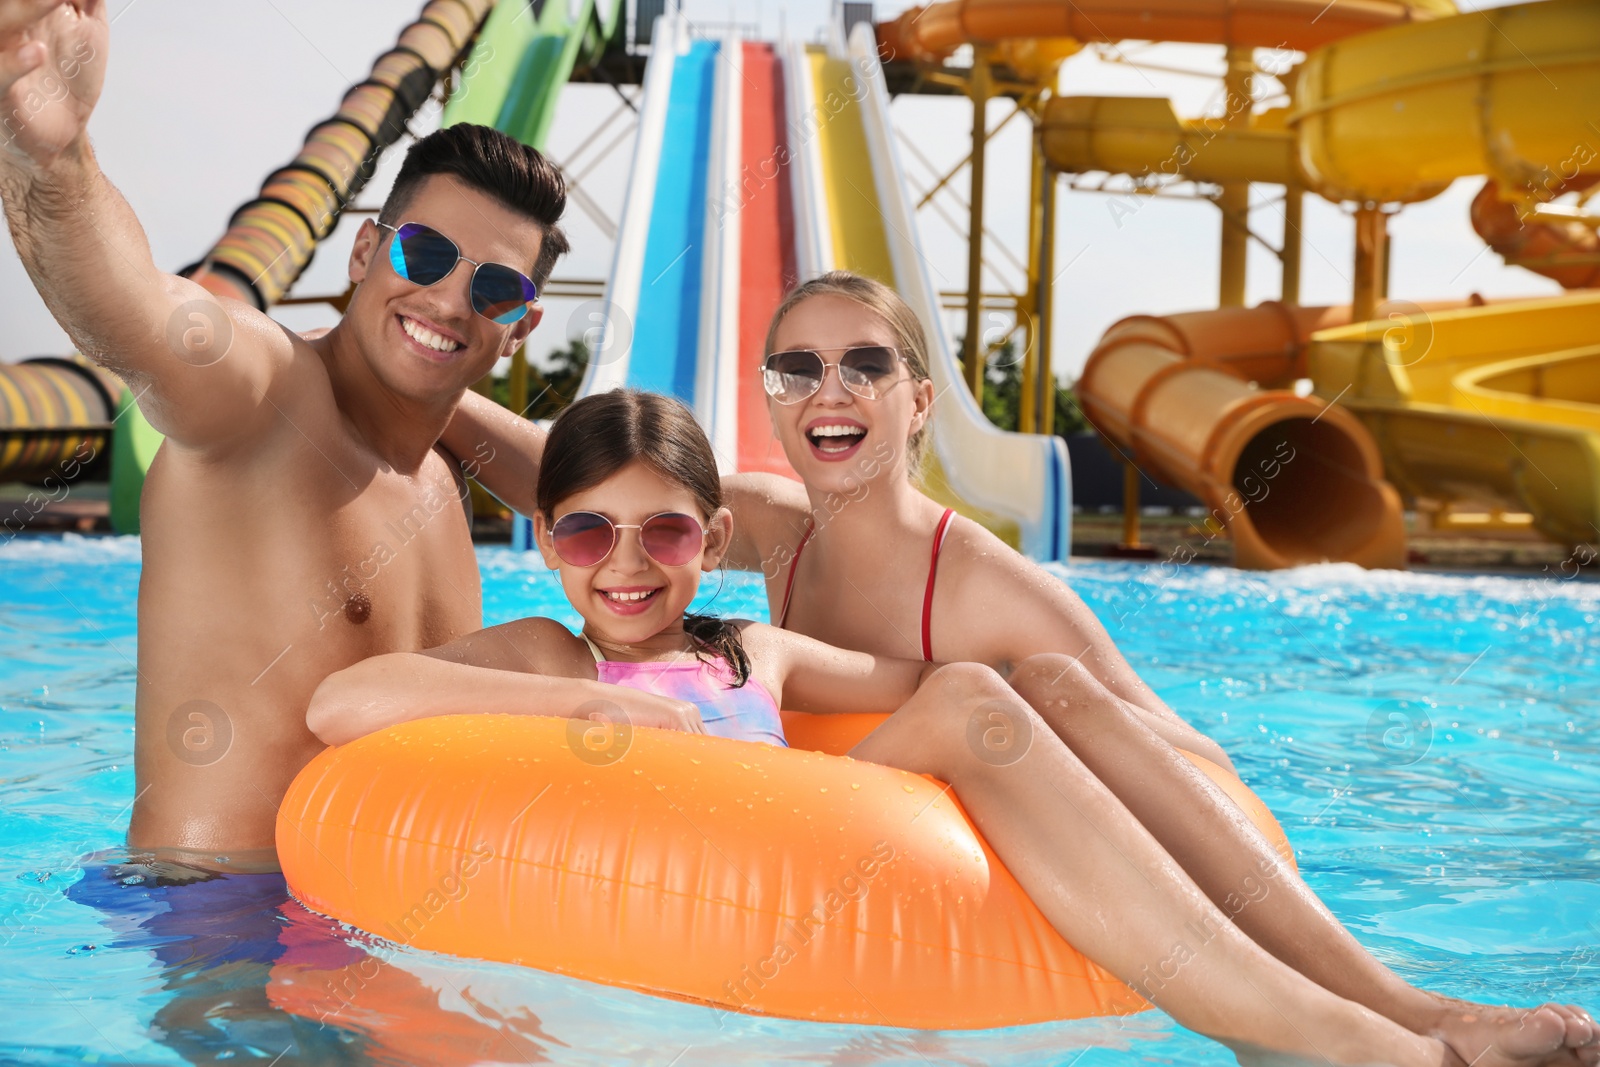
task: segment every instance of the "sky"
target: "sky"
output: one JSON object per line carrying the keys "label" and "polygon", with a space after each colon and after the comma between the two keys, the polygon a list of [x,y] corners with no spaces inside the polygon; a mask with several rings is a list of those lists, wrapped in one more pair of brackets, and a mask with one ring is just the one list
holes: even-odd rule
{"label": "sky", "polygon": [[[89,131],[101,166],[141,219],[158,266],[175,271],[199,258],[221,234],[232,211],[253,196],[266,175],[292,158],[310,127],[333,112],[348,85],[360,80],[422,7],[420,0],[259,0],[225,5],[201,0],[111,0],[110,70]],[[1105,328],[1126,315],[1215,307],[1220,221],[1214,206],[1192,200],[1141,197],[1131,215],[1107,194],[1063,189],[1058,199],[1055,360],[1059,374],[1070,382]],[[1482,181],[1466,178],[1432,201],[1408,207],[1392,220],[1391,297],[1416,301],[1467,296],[1535,296],[1560,292],[1554,282],[1503,264],[1472,232],[1466,209]],[[1059,90],[1063,94],[1166,96],[1183,116],[1221,113],[1221,48],[1184,45],[1126,45],[1106,59],[1088,50],[1064,64]],[[581,145],[620,103],[609,87],[574,85],[564,90],[548,152],[578,178],[583,191],[614,221],[620,213],[632,142],[626,137],[605,157]],[[40,300],[8,239],[0,243],[0,361],[67,352],[73,347]],[[1354,227],[1347,209],[1307,195],[1301,301],[1307,304],[1349,301]],[[1015,256],[1024,260],[1029,136],[1020,118],[991,139],[985,207],[988,225]],[[711,31],[732,22],[763,38],[818,39],[832,6],[827,0],[684,2],[686,16]],[[970,107],[964,99],[903,96],[891,108],[896,126],[940,173],[969,152]],[[920,234],[936,287],[966,288],[965,173],[936,199],[954,227],[931,205],[919,214]],[[572,203],[567,226],[575,250],[557,267],[556,278],[604,279],[613,247],[603,228]],[[294,295],[334,294],[344,289],[345,265],[357,220],[347,218],[320,248]],[[535,358],[565,345],[589,324],[577,301],[552,299],[529,348]],[[1279,262],[1269,250],[1252,241],[1247,298],[1250,304],[1279,297]],[[1255,186],[1251,228],[1276,245],[1283,229],[1277,187]],[[274,309],[273,315],[295,330],[332,323],[336,313],[321,305]],[[360,203],[376,207],[398,168],[405,140],[387,155]],[[991,244],[986,289],[1015,289],[1022,277]],[[918,198],[937,178],[912,152],[901,150]],[[997,100],[987,115],[993,128],[1013,106]],[[879,4],[875,17],[886,19],[909,4]],[[1134,65],[1177,67],[1195,74],[1175,74]],[[423,117],[413,131],[424,134],[433,124]]]}

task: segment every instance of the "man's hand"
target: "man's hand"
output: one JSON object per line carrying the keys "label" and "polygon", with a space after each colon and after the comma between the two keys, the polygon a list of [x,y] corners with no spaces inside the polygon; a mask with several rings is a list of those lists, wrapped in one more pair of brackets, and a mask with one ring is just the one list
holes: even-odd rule
{"label": "man's hand", "polygon": [[109,35],[104,0],[0,0],[0,162],[36,176],[46,171],[54,161],[80,141],[103,86]]}
{"label": "man's hand", "polygon": [[248,304],[220,300],[196,283],[169,275],[155,266],[146,234],[126,201],[98,167],[85,128],[103,87],[109,43],[105,0],[0,0],[0,201],[19,257],[53,316],[84,355],[121,376],[135,392],[145,417],[176,446],[206,448],[237,440],[270,424],[278,409],[264,401],[270,388],[294,366],[297,349],[286,332]]}

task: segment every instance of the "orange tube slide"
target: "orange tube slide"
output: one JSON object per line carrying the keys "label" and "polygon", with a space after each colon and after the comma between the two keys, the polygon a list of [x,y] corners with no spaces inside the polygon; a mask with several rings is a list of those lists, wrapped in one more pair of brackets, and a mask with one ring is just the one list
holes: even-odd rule
{"label": "orange tube slide", "polygon": [[[1553,279],[1567,289],[1600,288],[1600,232],[1580,222],[1546,221],[1521,217],[1517,204],[1501,198],[1499,184],[1491,179],[1475,197],[1471,206],[1472,225],[1481,238],[1510,265],[1520,266]],[[1549,200],[1569,191],[1583,191],[1600,181],[1600,175],[1580,175],[1575,179],[1547,191]]]}
{"label": "orange tube slide", "polygon": [[1401,498],[1384,478],[1381,456],[1369,433],[1349,411],[1287,388],[1304,375],[1304,347],[1314,331],[1349,323],[1350,307],[1298,307],[1268,301],[1256,307],[1126,318],[1111,327],[1091,354],[1076,385],[1077,398],[1090,423],[1143,470],[1197,496],[1230,533],[1237,567],[1268,569],[1326,561],[1350,561],[1369,567],[1403,567],[1406,561]]}
{"label": "orange tube slide", "polygon": [[[926,777],[839,757],[883,717],[784,715],[791,749],[702,736],[533,716],[450,716],[410,722],[320,754],[294,780],[279,810],[276,847],[294,895],[313,910],[410,946],[511,963],[729,1009],[818,1021],[939,1029],[995,1027],[1143,1010],[1146,1001],[1064,942],[981,838],[947,787]],[[1236,778],[1192,756],[1242,806],[1285,856],[1293,857],[1272,814]]]}
{"label": "orange tube slide", "polygon": [[1332,5],[1323,0],[1168,0],[1160,4],[1111,0],[951,0],[911,9],[876,28],[883,58],[937,62],[965,44],[989,44],[1008,39],[1063,37],[1093,42],[1129,39],[1307,50],[1357,34],[1404,22],[1425,20],[1457,13],[1451,0],[1350,0]]}

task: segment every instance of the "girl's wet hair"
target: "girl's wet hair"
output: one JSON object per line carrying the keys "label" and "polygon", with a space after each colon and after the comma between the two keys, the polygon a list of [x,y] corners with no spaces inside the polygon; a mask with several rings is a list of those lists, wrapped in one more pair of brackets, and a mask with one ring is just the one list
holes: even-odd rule
{"label": "girl's wet hair", "polygon": [[[634,462],[641,462],[664,479],[691,492],[706,521],[723,506],[722,485],[713,449],[690,409],[675,398],[637,390],[620,389],[584,397],[563,410],[553,424],[543,453],[535,501],[547,522],[554,522],[554,509],[566,499],[597,486]],[[716,617],[685,613],[684,629],[703,651],[723,657],[734,675],[734,687],[741,687],[750,677],[750,664],[736,627]]]}
{"label": "girl's wet hair", "polygon": [[[887,323],[896,339],[895,343],[914,381],[929,380],[926,333],[916,313],[894,289],[874,279],[847,271],[829,271],[792,289],[772,315],[762,356],[772,353],[779,326],[790,311],[806,300],[821,295],[833,295],[848,299],[875,313]],[[931,426],[931,416],[907,442],[908,472],[913,481],[920,477],[927,439]]]}

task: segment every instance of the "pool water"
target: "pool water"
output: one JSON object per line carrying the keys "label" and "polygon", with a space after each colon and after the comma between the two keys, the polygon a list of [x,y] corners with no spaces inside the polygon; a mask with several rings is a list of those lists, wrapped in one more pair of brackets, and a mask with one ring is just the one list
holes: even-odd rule
{"label": "pool water", "polygon": [[[1363,571],[1340,564],[1259,575],[1197,565],[1080,562],[1058,571],[1095,609],[1136,668],[1174,708],[1220,741],[1286,828],[1308,882],[1368,948],[1414,983],[1464,997],[1523,1005],[1556,997],[1600,1008],[1600,640],[1600,584],[1569,577],[1570,567],[1527,578]],[[0,548],[0,1054],[4,1063],[181,1062],[679,1064],[778,1062],[801,1064],[1230,1064],[1231,1055],[1159,1014],[981,1032],[921,1032],[812,1024],[725,1013],[518,968],[414,951],[339,927],[290,904],[263,908],[246,896],[216,904],[216,920],[191,930],[179,912],[136,928],[68,897],[90,854],[120,847],[131,807],[137,539],[20,538]],[[541,613],[576,622],[538,557],[481,547],[487,622]],[[730,575],[704,583],[714,611],[766,618],[759,587],[750,575]]]}

